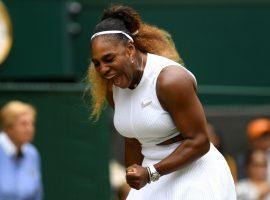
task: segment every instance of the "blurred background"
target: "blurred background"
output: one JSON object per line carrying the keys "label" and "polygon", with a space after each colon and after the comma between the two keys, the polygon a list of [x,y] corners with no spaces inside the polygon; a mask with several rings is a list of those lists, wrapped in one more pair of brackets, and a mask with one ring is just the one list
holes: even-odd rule
{"label": "blurred background", "polygon": [[110,199],[112,192],[109,181],[109,161],[112,157],[123,164],[123,141],[114,130],[112,124],[112,111],[108,108],[97,123],[93,123],[90,119],[90,101],[84,94],[85,85],[84,80],[90,59],[90,39],[92,30],[99,18],[103,9],[113,2],[121,3],[131,6],[137,10],[145,22],[156,25],[170,32],[187,68],[193,72],[197,78],[199,96],[204,106],[208,119],[222,135],[224,142],[223,148],[225,152],[235,156],[240,152],[248,148],[246,133],[246,125],[252,119],[258,117],[270,117],[270,0],[158,0],[154,1],[148,0],[113,1],[97,0],[80,0],[76,1],[60,0],[1,0],[0,16],[0,107],[8,101],[15,99],[30,103],[36,107],[38,112],[36,136],[34,142],[41,155],[45,200],[64,199],[68,200],[93,199]]}

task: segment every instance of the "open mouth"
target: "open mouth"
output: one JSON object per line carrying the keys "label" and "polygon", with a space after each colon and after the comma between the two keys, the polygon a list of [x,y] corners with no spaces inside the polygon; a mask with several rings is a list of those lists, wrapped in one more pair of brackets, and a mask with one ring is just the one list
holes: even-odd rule
{"label": "open mouth", "polygon": [[114,75],[109,75],[104,77],[104,79],[108,80],[109,81],[113,81],[111,82],[115,85],[119,85],[121,82],[120,77],[122,77],[118,74],[112,74]]}
{"label": "open mouth", "polygon": [[111,75],[104,77],[105,79],[110,80],[117,76],[117,74],[112,74],[114,75]]}

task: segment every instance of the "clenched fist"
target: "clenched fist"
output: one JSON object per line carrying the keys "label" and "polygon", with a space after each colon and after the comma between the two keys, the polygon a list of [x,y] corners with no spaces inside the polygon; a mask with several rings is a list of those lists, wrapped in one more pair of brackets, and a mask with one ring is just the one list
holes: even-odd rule
{"label": "clenched fist", "polygon": [[126,169],[126,180],[130,187],[138,190],[145,186],[149,181],[149,176],[147,168],[145,167],[140,166],[136,164],[134,164]]}

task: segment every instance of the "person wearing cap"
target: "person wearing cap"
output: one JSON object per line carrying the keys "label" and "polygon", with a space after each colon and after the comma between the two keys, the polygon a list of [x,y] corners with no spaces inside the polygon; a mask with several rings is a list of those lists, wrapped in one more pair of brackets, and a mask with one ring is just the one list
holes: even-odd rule
{"label": "person wearing cap", "polygon": [[[206,120],[202,106],[197,96],[197,83],[194,75],[178,62],[179,57],[169,33],[142,22],[138,13],[130,7],[116,5],[110,7],[104,12],[100,22],[95,26],[91,40],[92,64],[89,69],[90,73],[89,77],[100,77],[92,80],[91,86],[100,85],[92,90],[94,111],[99,111],[106,95],[109,103],[114,109],[114,124],[119,133],[125,137],[126,179],[131,189],[126,200],[177,200],[181,199],[192,200],[235,200],[236,198],[234,182],[228,166],[224,158],[218,150],[210,143],[207,135]],[[97,94],[102,94],[100,99]]]}
{"label": "person wearing cap", "polygon": [[254,149],[260,149],[264,151],[268,151],[270,147],[270,120],[266,118],[258,118],[249,122],[247,126],[247,133],[250,146]]}
{"label": "person wearing cap", "polygon": [[0,200],[42,200],[42,188],[40,166],[40,157],[36,148],[30,143],[34,137],[35,131],[35,127],[36,111],[32,105],[24,103],[20,101],[10,101],[4,105],[0,111],[0,117],[2,132],[0,132]]}
{"label": "person wearing cap", "polygon": [[247,131],[249,143],[251,148],[261,150],[265,152],[267,156],[267,161],[268,165],[267,166],[267,172],[269,182],[270,180],[270,120],[267,118],[258,118],[249,122],[247,126]]}

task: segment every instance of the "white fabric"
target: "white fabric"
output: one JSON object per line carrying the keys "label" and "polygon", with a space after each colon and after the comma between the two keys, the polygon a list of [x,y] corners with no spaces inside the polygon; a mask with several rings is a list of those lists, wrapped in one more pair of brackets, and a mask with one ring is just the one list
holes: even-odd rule
{"label": "white fabric", "polygon": [[[134,90],[126,89],[122,89],[117,87],[113,87],[113,96],[115,105],[114,122],[115,127],[121,135],[132,138],[134,137],[138,139],[143,146],[151,146],[167,140],[179,134],[177,129],[171,118],[169,113],[162,109],[156,93],[156,83],[158,75],[163,68],[171,65],[182,67],[180,64],[168,59],[167,58],[148,53],[146,64],[142,78],[138,86]],[[192,73],[188,71],[191,75],[195,79]]]}
{"label": "white fabric", "polygon": [[[167,175],[163,176],[156,182],[151,183],[139,190],[131,189],[129,194],[127,200],[189,200],[236,200],[234,183],[228,166],[225,160],[218,150],[211,144],[209,152],[199,159],[181,169]],[[147,147],[143,148],[143,154],[145,157],[142,165],[146,166],[150,164],[155,164],[173,152],[177,146],[182,145],[179,143],[175,143],[175,144],[163,146]]]}
{"label": "white fabric", "polygon": [[124,35],[130,40],[133,42],[133,40],[131,36],[130,36],[126,33],[122,31],[116,30],[111,30],[109,31],[104,31],[98,32],[92,35],[94,36],[91,37],[91,41],[94,37],[101,35],[110,34],[115,34],[120,33]]}
{"label": "white fabric", "polygon": [[[169,155],[181,144],[180,142],[169,145],[158,146],[155,145],[179,134],[168,112],[162,109],[156,94],[156,80],[161,70],[165,67],[172,65],[182,67],[182,66],[166,58],[152,54],[148,54],[143,76],[138,86],[133,90],[113,87],[113,95],[115,106],[114,123],[117,130],[125,137],[132,137],[138,139],[142,145],[142,154],[144,155],[143,166],[157,163]],[[222,156],[211,143],[210,151],[205,155],[199,159],[181,169],[167,175],[162,176],[158,181],[147,185],[139,190],[132,189],[128,196],[127,200],[235,200],[236,198],[234,183],[228,165]]]}
{"label": "white fabric", "polygon": [[[244,179],[244,180],[239,181],[236,186],[237,195],[237,199],[240,200],[256,200],[260,199],[259,194],[259,192],[255,184],[253,183],[248,179]],[[270,194],[269,194],[263,199],[266,200],[270,200]]]}
{"label": "white fabric", "polygon": [[[17,148],[14,143],[13,143],[5,132],[0,132],[0,147],[1,145],[3,149],[7,155],[12,156],[16,155],[17,151]],[[25,149],[25,145],[23,145],[21,149],[22,153],[24,153]]]}

